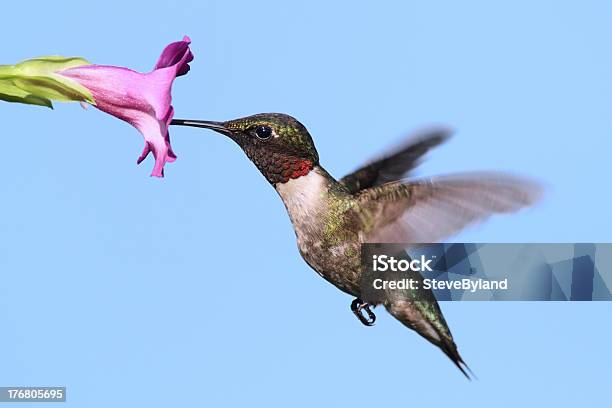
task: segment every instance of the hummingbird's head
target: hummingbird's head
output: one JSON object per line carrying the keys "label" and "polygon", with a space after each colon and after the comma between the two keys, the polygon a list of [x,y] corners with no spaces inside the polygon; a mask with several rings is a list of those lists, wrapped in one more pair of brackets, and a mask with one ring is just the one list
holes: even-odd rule
{"label": "hummingbird's head", "polygon": [[289,115],[276,113],[263,113],[224,122],[174,119],[171,124],[205,128],[213,130],[229,137],[236,142],[271,184],[275,185],[306,175],[318,164],[319,158],[311,136],[305,127],[298,121]]}

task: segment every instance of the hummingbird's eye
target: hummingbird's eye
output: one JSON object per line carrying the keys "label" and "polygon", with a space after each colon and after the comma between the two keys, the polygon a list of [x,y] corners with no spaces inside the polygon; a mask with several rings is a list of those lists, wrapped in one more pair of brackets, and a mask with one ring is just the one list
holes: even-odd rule
{"label": "hummingbird's eye", "polygon": [[272,135],[272,131],[271,127],[263,125],[260,125],[255,128],[254,132],[257,138],[264,140],[269,139]]}

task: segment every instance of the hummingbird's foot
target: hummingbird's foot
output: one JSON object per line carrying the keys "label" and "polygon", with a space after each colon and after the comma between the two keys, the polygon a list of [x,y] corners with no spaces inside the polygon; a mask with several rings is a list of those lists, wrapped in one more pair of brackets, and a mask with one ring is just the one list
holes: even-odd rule
{"label": "hummingbird's foot", "polygon": [[[351,309],[353,313],[354,313],[361,323],[367,326],[373,326],[376,320],[376,316],[370,308],[370,304],[358,298],[356,298],[351,304]],[[365,314],[361,311],[365,311]]]}

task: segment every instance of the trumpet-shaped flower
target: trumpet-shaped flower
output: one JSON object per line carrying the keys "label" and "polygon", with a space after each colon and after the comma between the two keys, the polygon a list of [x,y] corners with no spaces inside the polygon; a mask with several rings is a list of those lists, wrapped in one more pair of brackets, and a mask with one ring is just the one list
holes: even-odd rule
{"label": "trumpet-shaped flower", "polygon": [[45,57],[28,60],[12,66],[0,66],[0,99],[8,101],[34,104],[52,107],[51,100],[88,102],[99,109],[129,123],[138,129],[145,139],[145,148],[136,163],[141,163],[151,151],[156,161],[151,176],[163,177],[165,163],[174,161],[176,157],[170,145],[168,128],[174,113],[171,103],[171,88],[175,78],[189,72],[189,62],[194,59],[189,47],[190,39],[186,36],[182,41],[171,43],[163,51],[152,71],[147,73],[140,73],[123,67],[94,65],[81,58]]}

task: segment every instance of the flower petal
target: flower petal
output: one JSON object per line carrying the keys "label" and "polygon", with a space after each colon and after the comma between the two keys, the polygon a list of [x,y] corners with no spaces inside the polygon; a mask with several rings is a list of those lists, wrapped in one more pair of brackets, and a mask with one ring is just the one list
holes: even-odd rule
{"label": "flower petal", "polygon": [[174,113],[171,103],[171,88],[175,77],[187,74],[193,55],[189,47],[191,40],[186,35],[183,40],[170,44],[165,47],[156,64],[154,70],[148,73],[140,73],[126,68],[111,66],[93,65],[81,58],[69,58],[54,56],[35,58],[13,65],[0,65],[0,100],[34,104],[52,107],[51,100],[88,102],[101,110],[132,124],[144,135],[145,147],[137,162],[142,162],[151,151],[156,160],[152,175],[162,177],[165,163],[174,161],[176,157],[170,145],[168,129]]}
{"label": "flower petal", "polygon": [[176,76],[181,76],[187,73],[191,67],[187,64],[193,60],[193,55],[189,47],[191,41],[188,36],[184,36],[183,40],[169,44],[162,52],[153,70],[174,66],[178,67]]}
{"label": "flower petal", "polygon": [[145,139],[145,147],[137,162],[142,162],[151,151],[155,158],[155,165],[151,176],[163,177],[163,170],[165,163],[174,161],[176,157],[170,146],[168,128],[174,113],[171,103],[171,88],[175,77],[186,73],[189,69],[188,63],[194,58],[189,48],[190,39],[186,36],[183,41],[170,44],[163,51],[154,70],[145,74],[119,67],[94,65],[73,68],[57,72],[62,76],[78,83],[86,88],[93,96],[97,108],[129,123],[138,129]]}

